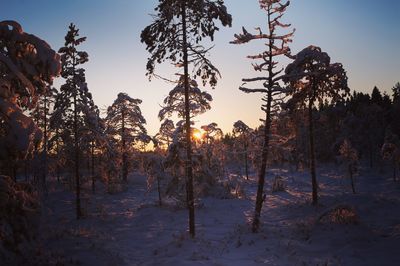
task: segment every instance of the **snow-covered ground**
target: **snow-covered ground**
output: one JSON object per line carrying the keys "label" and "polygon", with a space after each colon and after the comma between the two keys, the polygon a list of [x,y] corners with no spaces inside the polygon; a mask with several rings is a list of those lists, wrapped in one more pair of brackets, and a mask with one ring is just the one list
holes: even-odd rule
{"label": "snow-covered ground", "polygon": [[[400,265],[400,183],[392,180],[388,174],[378,174],[364,168],[356,179],[357,194],[352,194],[348,178],[342,177],[342,171],[332,166],[325,166],[317,172],[320,188],[320,205],[316,207],[310,205],[310,178],[308,172],[299,173],[275,169],[269,170],[266,187],[267,195],[261,219],[262,227],[258,234],[251,233],[249,222],[253,212],[253,206],[257,183],[254,175],[248,180],[238,178],[245,194],[241,198],[221,199],[213,197],[201,198],[196,211],[196,239],[191,239],[186,231],[187,227],[187,210],[168,205],[161,207],[157,205],[157,195],[155,191],[147,192],[146,178],[138,174],[129,175],[129,186],[127,191],[112,195],[104,192],[104,187],[92,196],[89,188],[84,194],[83,204],[86,214],[84,219],[77,221],[75,217],[74,194],[55,185],[49,194],[43,216],[41,232],[45,248],[68,264],[79,265]],[[320,217],[333,207],[343,205],[354,207],[358,216],[359,224],[335,224]],[[282,175],[288,188],[285,192],[270,193],[271,181],[275,175]]]}

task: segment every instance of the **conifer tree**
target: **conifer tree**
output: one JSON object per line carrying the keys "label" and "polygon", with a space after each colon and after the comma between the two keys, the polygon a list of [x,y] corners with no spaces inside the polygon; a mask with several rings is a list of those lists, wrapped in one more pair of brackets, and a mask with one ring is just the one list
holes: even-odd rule
{"label": "conifer tree", "polygon": [[81,143],[81,149],[84,148],[87,152],[88,160],[90,168],[90,172],[92,187],[92,192],[95,192],[95,148],[102,148],[105,144],[106,146],[105,126],[102,119],[100,117],[100,112],[97,106],[93,105],[84,116],[85,126],[84,133],[80,139]]}
{"label": "conifer tree", "polygon": [[200,126],[203,131],[203,134],[202,139],[203,137],[204,141],[203,145],[205,149],[206,158],[207,160],[208,168],[211,169],[212,165],[211,163],[212,161],[214,147],[214,143],[217,139],[221,139],[223,137],[223,133],[221,129],[222,128],[219,128],[217,123],[214,122],[207,125]]}
{"label": "conifer tree", "polygon": [[42,95],[38,96],[38,101],[35,108],[32,110],[31,114],[36,122],[38,126],[42,131],[43,134],[42,149],[40,158],[43,169],[41,180],[42,187],[46,192],[46,183],[48,168],[48,159],[49,139],[50,135],[49,121],[51,117],[50,111],[52,110],[55,103],[56,97],[58,93],[56,89],[48,86],[44,90]]}
{"label": "conifer tree", "polygon": [[223,0],[159,0],[159,5],[154,9],[157,13],[154,17],[154,22],[145,28],[141,34],[141,41],[146,44],[146,48],[151,54],[147,64],[148,75],[154,75],[155,65],[167,60],[179,66],[183,67],[183,76],[185,92],[185,113],[186,147],[187,190],[188,196],[189,222],[189,230],[191,237],[195,236],[194,198],[193,193],[193,175],[192,162],[191,131],[189,89],[190,86],[189,67],[192,66],[193,78],[200,77],[204,83],[209,82],[211,86],[215,86],[217,82],[217,77],[219,73],[216,67],[208,60],[206,56],[209,49],[204,48],[201,43],[204,38],[209,38],[213,41],[215,31],[219,30],[214,21],[220,21],[223,26],[230,26],[232,21],[231,15],[227,13]]}
{"label": "conifer tree", "polygon": [[175,126],[173,121],[169,119],[165,119],[162,123],[160,127],[159,131],[156,135],[155,138],[157,141],[157,146],[161,146],[159,145],[166,146],[167,149],[171,143],[173,135],[174,129],[175,131]]}
{"label": "conifer tree", "polygon": [[[166,117],[170,117],[175,114],[181,119],[185,120],[186,114],[186,106],[185,91],[184,78],[182,75],[176,86],[169,92],[168,96],[164,99],[162,107],[159,112],[158,116],[161,121],[165,119]],[[210,103],[213,99],[211,95],[205,91],[201,90],[195,80],[190,80],[189,87],[189,102],[191,103],[189,107],[189,118],[192,118],[205,112],[211,109]]]}
{"label": "conifer tree", "polygon": [[357,171],[358,165],[358,156],[357,152],[352,146],[349,140],[345,139],[339,150],[340,155],[342,158],[347,167],[347,169],[349,176],[353,193],[355,194],[356,192],[354,179],[354,175]]}
{"label": "conifer tree", "polygon": [[393,86],[392,90],[393,96],[393,103],[399,102],[400,100],[400,82],[398,82]]}
{"label": "conifer tree", "polygon": [[[88,122],[95,111],[96,107],[93,101],[92,96],[88,89],[85,76],[85,70],[79,66],[88,61],[88,55],[85,51],[80,51],[76,48],[85,41],[87,37],[79,37],[79,31],[74,24],[70,23],[68,32],[65,37],[65,46],[58,50],[61,55],[62,69],[61,75],[65,79],[65,83],[61,86],[59,94],[57,98],[51,123],[55,129],[59,127],[60,132],[63,142],[63,147],[73,163],[76,191],[76,215],[77,219],[81,218],[82,214],[80,199],[80,145],[82,135],[84,130],[89,130]],[[72,149],[66,144],[73,143]]]}
{"label": "conifer tree", "polygon": [[248,127],[245,123],[240,120],[239,120],[234,123],[232,132],[234,136],[239,138],[240,141],[243,146],[243,154],[245,166],[245,173],[247,181],[249,179],[248,174],[248,153],[249,139],[249,135],[251,131],[250,127]]}
{"label": "conifer tree", "polygon": [[142,114],[139,106],[142,102],[142,100],[132,98],[125,93],[119,93],[117,98],[111,106],[107,110],[107,115],[106,119],[107,123],[107,132],[112,138],[116,138],[119,136],[121,142],[120,145],[120,149],[122,157],[122,177],[123,181],[127,182],[128,168],[128,149],[133,146],[135,142],[140,141],[147,132],[143,125],[147,123]]}
{"label": "conifer tree", "polygon": [[[261,28],[257,28],[257,33],[251,35],[243,26],[241,34],[235,34],[235,40],[230,43],[235,44],[242,44],[251,42],[257,40],[265,40],[267,50],[255,55],[249,55],[248,58],[257,62],[252,64],[255,71],[263,73],[258,77],[241,79],[245,83],[238,88],[246,93],[263,93],[262,99],[264,103],[261,108],[265,113],[262,154],[260,168],[258,174],[258,185],[253,222],[252,227],[253,232],[257,232],[259,228],[261,211],[265,197],[264,192],[265,174],[269,153],[270,138],[271,132],[272,111],[281,99],[282,89],[279,82],[282,78],[283,69],[276,70],[278,63],[277,58],[281,56],[290,57],[290,49],[288,45],[292,40],[294,30],[282,35],[279,33],[290,26],[290,24],[285,24],[280,21],[291,1],[273,0],[259,0],[260,8],[266,12],[267,18],[267,28],[265,33]],[[250,82],[257,88],[250,88],[245,85]]]}
{"label": "conifer tree", "polygon": [[42,134],[32,118],[27,116],[23,111],[33,109],[36,105],[38,97],[44,93],[47,86],[51,85],[54,77],[58,76],[60,72],[60,57],[47,43],[34,35],[30,34],[24,32],[20,24],[14,21],[0,21],[0,28],[0,120],[0,174],[4,174],[12,176],[16,179],[14,163],[19,159],[26,159],[40,142]]}
{"label": "conifer tree", "polygon": [[390,131],[392,130],[387,130],[384,143],[381,150],[382,155],[385,160],[391,161],[393,169],[393,181],[396,181],[396,175],[397,177],[396,171],[398,168],[400,164],[400,141],[399,137],[395,134]]}
{"label": "conifer tree", "polygon": [[313,109],[316,103],[322,103],[328,99],[333,103],[343,99],[349,94],[349,89],[347,85],[347,75],[341,63],[331,63],[329,55],[321,50],[321,48],[314,46],[309,46],[301,51],[295,56],[295,60],[286,67],[284,81],[288,83],[290,89],[287,94],[292,96],[287,105],[294,110],[301,108],[306,107],[308,112],[308,126],[310,154],[310,167],[312,186],[312,202],[315,206],[318,202],[318,188],[316,176],[314,135],[314,130]]}

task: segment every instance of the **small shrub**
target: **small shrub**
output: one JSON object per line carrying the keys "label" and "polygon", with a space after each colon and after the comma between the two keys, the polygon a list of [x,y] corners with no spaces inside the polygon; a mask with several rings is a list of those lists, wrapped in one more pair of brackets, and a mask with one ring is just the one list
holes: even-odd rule
{"label": "small shrub", "polygon": [[336,206],[325,212],[319,217],[318,221],[325,224],[359,224],[359,218],[354,207],[346,205],[339,205],[341,206]]}
{"label": "small shrub", "polygon": [[3,262],[8,265],[24,263],[27,258],[21,255],[33,252],[33,248],[32,244],[36,236],[38,226],[40,206],[37,193],[35,193],[33,187],[27,183],[16,183],[6,176],[0,176],[0,262]]}
{"label": "small shrub", "polygon": [[282,192],[286,190],[286,186],[284,181],[282,177],[280,176],[275,176],[274,180],[273,181],[272,188],[272,192]]}

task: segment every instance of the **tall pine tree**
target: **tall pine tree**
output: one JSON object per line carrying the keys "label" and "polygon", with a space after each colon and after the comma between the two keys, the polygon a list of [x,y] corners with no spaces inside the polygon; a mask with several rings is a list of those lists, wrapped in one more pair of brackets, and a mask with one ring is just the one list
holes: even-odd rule
{"label": "tall pine tree", "polygon": [[[87,37],[79,37],[79,31],[74,24],[70,23],[68,32],[65,37],[65,46],[58,50],[61,55],[62,69],[61,75],[65,79],[65,83],[61,86],[59,94],[57,98],[52,119],[52,125],[58,128],[63,139],[63,148],[67,151],[66,153],[71,161],[73,162],[76,191],[76,216],[78,220],[82,215],[80,200],[80,148],[81,138],[84,131],[89,129],[88,123],[95,112],[96,107],[93,101],[92,96],[88,89],[85,76],[85,70],[79,66],[88,61],[88,55],[85,51],[80,51],[76,48],[85,41]],[[65,144],[73,143],[72,149]]]}
{"label": "tall pine tree", "polygon": [[128,164],[127,160],[128,156],[128,147],[132,147],[134,143],[142,139],[143,135],[147,136],[147,132],[143,125],[147,123],[142,114],[139,106],[142,102],[142,100],[132,98],[125,93],[119,93],[117,98],[112,105],[108,107],[106,121],[107,127],[106,132],[114,138],[119,138],[121,143],[120,145],[120,149],[122,157],[122,179],[127,183],[128,168]]}
{"label": "tall pine tree", "polygon": [[157,13],[154,17],[154,22],[145,28],[141,34],[141,41],[146,44],[146,48],[151,54],[147,64],[148,75],[154,75],[155,65],[161,63],[167,59],[177,66],[183,67],[183,74],[185,93],[185,124],[186,146],[187,192],[189,215],[189,230],[191,237],[195,236],[194,198],[193,191],[193,175],[192,158],[190,108],[189,91],[190,85],[189,66],[192,66],[193,78],[200,77],[205,85],[208,81],[211,86],[215,86],[217,82],[217,77],[219,73],[216,67],[208,60],[206,56],[209,49],[204,48],[201,43],[204,38],[209,38],[213,41],[215,31],[219,30],[214,21],[219,20],[223,26],[230,26],[232,19],[225,6],[223,0],[159,0],[159,5],[154,9]]}
{"label": "tall pine tree", "polygon": [[[288,45],[291,41],[295,30],[283,35],[280,34],[281,30],[290,27],[290,24],[285,24],[280,21],[291,1],[271,0],[259,0],[260,7],[267,13],[267,28],[265,33],[261,28],[257,28],[258,32],[254,34],[249,33],[243,26],[241,34],[235,34],[235,40],[230,43],[235,44],[242,44],[257,40],[265,40],[267,50],[255,55],[248,56],[249,59],[255,60],[253,67],[255,71],[263,73],[263,75],[255,78],[245,78],[241,80],[245,83],[239,89],[246,93],[253,93],[257,92],[263,94],[262,99],[264,103],[261,108],[265,113],[263,139],[262,159],[258,175],[258,186],[255,207],[255,211],[252,226],[253,232],[257,232],[259,228],[261,211],[263,203],[265,198],[264,193],[265,173],[269,154],[269,149],[271,134],[272,111],[281,98],[282,89],[279,82],[282,78],[283,69],[276,70],[278,64],[277,57],[284,56],[290,57],[290,49]],[[256,84],[256,88],[250,88],[245,84],[250,82]]]}
{"label": "tall pine tree", "polygon": [[347,75],[341,63],[331,63],[329,55],[321,50],[321,48],[314,46],[309,46],[301,51],[295,56],[295,60],[286,67],[284,81],[288,83],[290,89],[287,93],[292,96],[287,105],[295,110],[306,106],[308,113],[308,125],[310,156],[310,168],[312,184],[312,202],[315,206],[318,202],[318,188],[316,175],[314,133],[313,109],[316,103],[322,104],[326,100],[330,100],[332,104],[343,99],[349,94],[349,89],[347,85]]}

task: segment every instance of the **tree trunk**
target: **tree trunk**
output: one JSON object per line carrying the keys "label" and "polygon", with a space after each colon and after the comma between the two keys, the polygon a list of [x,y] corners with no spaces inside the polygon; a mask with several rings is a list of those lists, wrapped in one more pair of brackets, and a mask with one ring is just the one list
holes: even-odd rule
{"label": "tree trunk", "polygon": [[258,232],[260,222],[260,218],[262,206],[265,199],[264,190],[265,176],[266,168],[268,160],[269,146],[270,135],[271,119],[271,112],[270,112],[272,100],[272,93],[268,92],[266,115],[265,125],[264,132],[264,140],[262,154],[262,160],[259,173],[258,180],[258,184],[256,200],[254,217],[252,225],[252,229],[253,233]]}
{"label": "tree trunk", "polygon": [[126,182],[127,182],[127,177],[128,173],[127,162],[126,145],[125,134],[125,116],[124,109],[121,110],[122,122],[121,131],[122,149],[122,173],[123,181]]}
{"label": "tree trunk", "polygon": [[[56,144],[57,156],[58,160],[60,157],[59,140],[59,135],[58,128],[56,128],[56,136],[57,134],[56,140]],[[60,169],[59,162],[60,161],[56,160],[56,170],[57,180],[59,184],[60,182]]]}
{"label": "tree trunk", "polygon": [[315,155],[314,140],[313,118],[313,102],[314,102],[312,98],[310,98],[309,101],[308,111],[309,125],[309,132],[310,152],[310,168],[312,183],[312,204],[317,206],[318,202],[318,190],[317,192],[318,187],[316,177]]}
{"label": "tree trunk", "polygon": [[246,142],[245,144],[245,151],[244,155],[245,163],[245,171],[246,179],[249,180],[248,171],[248,146]]}
{"label": "tree trunk", "polygon": [[43,189],[46,195],[47,195],[47,183],[46,185],[47,179],[48,166],[47,163],[47,155],[48,151],[47,148],[48,143],[47,128],[47,97],[45,92],[44,97],[44,140],[43,159],[44,168],[43,173],[43,179],[42,181],[43,185]]}
{"label": "tree trunk", "polygon": [[184,74],[185,100],[185,117],[186,139],[186,152],[187,156],[186,161],[186,172],[187,178],[186,182],[187,192],[187,201],[189,213],[189,232],[192,238],[196,237],[195,236],[195,215],[194,204],[193,181],[192,156],[191,137],[190,109],[189,96],[189,88],[188,65],[188,49],[187,44],[186,9],[186,5],[185,1],[182,1],[181,11],[182,15],[183,44],[182,48],[183,48]]}
{"label": "tree trunk", "polygon": [[15,160],[12,164],[12,178],[14,182],[17,182],[17,166]]}
{"label": "tree trunk", "polygon": [[349,172],[351,184],[353,194],[356,194],[355,186],[354,184],[353,173],[352,166],[350,163],[349,168]]}
{"label": "tree trunk", "polygon": [[373,155],[372,142],[370,138],[369,139],[368,146],[369,156],[369,160],[370,168],[373,168]]}
{"label": "tree trunk", "polygon": [[74,98],[74,141],[75,161],[75,172],[76,192],[76,215],[77,219],[80,219],[82,215],[81,209],[80,194],[80,187],[79,166],[79,150],[78,143],[79,145],[78,136],[78,127],[77,106],[77,98],[76,93],[75,91]]}
{"label": "tree trunk", "polygon": [[29,165],[28,159],[25,159],[24,162],[24,168],[25,182],[28,182],[29,179],[28,174],[28,163]]}
{"label": "tree trunk", "polygon": [[[273,78],[273,67],[271,63],[268,66],[268,82],[267,105],[265,110],[266,114],[264,133],[264,140],[262,154],[262,160],[259,173],[258,182],[257,194],[256,199],[254,216],[252,226],[252,232],[255,233],[259,230],[261,211],[263,203],[265,200],[264,189],[266,166],[267,166],[269,149],[270,132],[271,122],[271,115],[272,93],[272,89],[274,85]],[[269,62],[272,62],[272,52],[273,40],[269,38]],[[272,11],[268,10],[268,27],[271,32],[271,12]],[[272,32],[269,33],[272,34]]]}
{"label": "tree trunk", "polygon": [[157,173],[157,186],[159,201],[159,206],[162,206],[161,189],[160,184],[160,177]]}
{"label": "tree trunk", "polygon": [[[75,172],[76,192],[76,215],[77,219],[80,219],[82,215],[80,197],[80,186],[79,165],[79,145],[78,124],[78,120],[77,99],[77,86],[74,82],[73,87],[74,85],[74,95],[73,99],[74,109],[74,121],[73,125],[74,133],[74,140],[75,162]],[[75,68],[76,64],[75,59],[75,53],[73,56],[74,60],[73,65],[73,76],[74,74],[73,80],[75,80]]]}
{"label": "tree trunk", "polygon": [[91,149],[91,170],[92,186],[92,192],[95,193],[95,184],[94,167],[94,142],[92,142]]}

